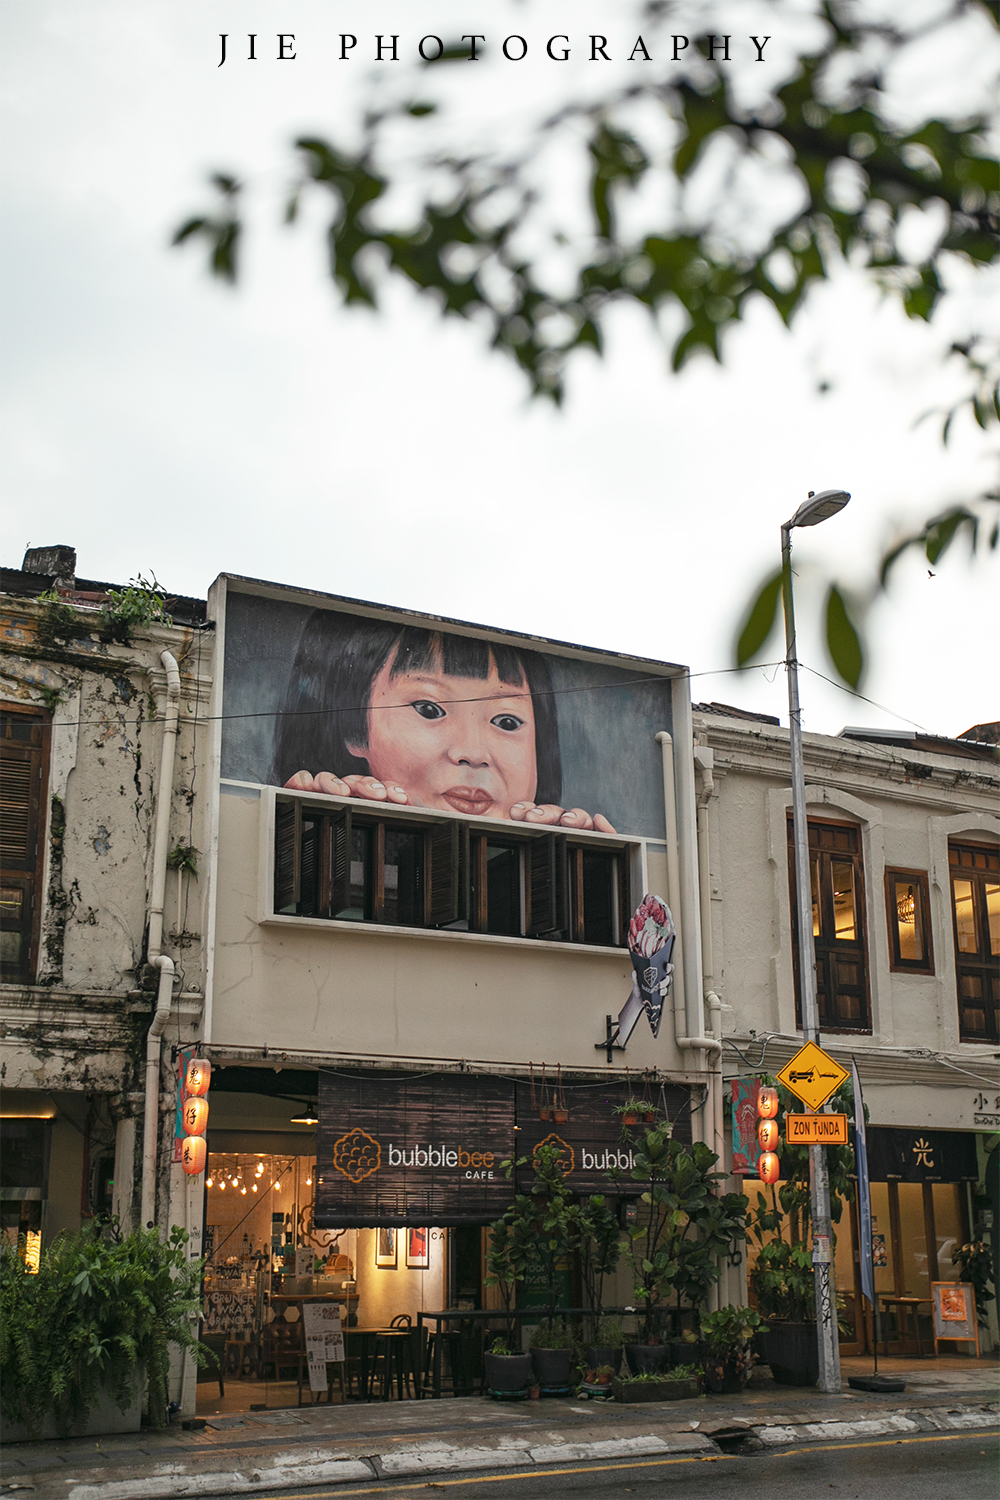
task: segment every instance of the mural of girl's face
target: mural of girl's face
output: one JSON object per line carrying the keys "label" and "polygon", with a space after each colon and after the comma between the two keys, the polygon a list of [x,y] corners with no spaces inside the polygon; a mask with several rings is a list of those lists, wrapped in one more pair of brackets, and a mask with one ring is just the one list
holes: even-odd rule
{"label": "mural of girl's face", "polygon": [[527,688],[501,682],[494,664],[488,678],[459,678],[434,670],[418,670],[390,677],[391,659],[373,681],[368,718],[368,748],[350,747],[353,754],[368,760],[371,775],[386,784],[403,787],[410,805],[508,819],[512,805],[534,799],[537,781],[534,710]]}

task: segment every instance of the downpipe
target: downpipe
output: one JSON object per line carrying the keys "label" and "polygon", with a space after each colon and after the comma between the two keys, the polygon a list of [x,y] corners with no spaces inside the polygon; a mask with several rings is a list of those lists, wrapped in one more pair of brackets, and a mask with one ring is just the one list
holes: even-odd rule
{"label": "downpipe", "polygon": [[143,1228],[153,1228],[155,1216],[156,1183],[159,1125],[159,1093],[162,1037],[170,1014],[175,966],[172,959],[161,953],[174,764],[178,730],[180,675],[176,659],[168,650],[159,656],[167,676],[167,697],[154,833],[152,879],[147,960],[150,966],[160,969],[156,1006],[147,1037],[140,1223]]}
{"label": "downpipe", "polygon": [[[670,733],[661,730],[655,737],[661,749],[665,812],[665,828],[668,882],[668,900],[678,933],[682,938],[686,931],[682,906],[673,748],[673,739]],[[675,1043],[679,1049],[704,1053],[709,1060],[721,1055],[723,1045],[716,1038],[689,1034],[683,962],[675,965],[672,986],[672,1007]]]}

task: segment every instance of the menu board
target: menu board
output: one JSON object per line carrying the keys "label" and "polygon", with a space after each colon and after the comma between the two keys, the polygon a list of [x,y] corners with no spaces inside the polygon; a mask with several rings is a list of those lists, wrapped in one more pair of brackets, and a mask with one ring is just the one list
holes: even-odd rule
{"label": "menu board", "polygon": [[978,1348],[979,1343],[974,1289],[970,1284],[958,1282],[933,1282],[931,1286],[935,1345],[940,1340],[950,1340],[974,1342]]}
{"label": "menu board", "polygon": [[341,1319],[341,1307],[338,1302],[303,1302],[303,1317],[310,1390],[316,1392],[326,1391],[328,1385],[327,1362],[342,1363],[345,1359],[344,1342]]}

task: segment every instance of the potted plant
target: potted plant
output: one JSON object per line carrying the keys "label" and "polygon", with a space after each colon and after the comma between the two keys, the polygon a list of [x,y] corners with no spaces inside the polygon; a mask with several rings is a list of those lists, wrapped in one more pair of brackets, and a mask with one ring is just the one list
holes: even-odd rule
{"label": "potted plant", "polygon": [[498,1290],[504,1307],[505,1335],[497,1338],[483,1357],[487,1388],[496,1395],[525,1391],[532,1374],[530,1355],[515,1348],[513,1329],[513,1313],[517,1286],[523,1281],[527,1265],[528,1251],[517,1225],[509,1222],[507,1214],[490,1226],[486,1252],[484,1285]]}
{"label": "potted plant", "polygon": [[740,1392],[748,1382],[757,1357],[754,1348],[754,1340],[761,1323],[760,1315],[755,1309],[730,1305],[701,1317],[701,1338],[705,1352],[704,1378],[706,1389],[714,1393],[730,1394]]}
{"label": "potted plant", "polygon": [[633,1146],[632,1178],[646,1185],[641,1202],[647,1206],[641,1221],[629,1231],[628,1254],[634,1278],[634,1295],[642,1307],[641,1341],[626,1347],[630,1368],[636,1373],[667,1367],[670,1352],[661,1343],[660,1332],[672,1295],[679,1313],[686,1300],[692,1309],[699,1306],[720,1274],[720,1258],[731,1253],[734,1243],[744,1238],[747,1201],[742,1194],[718,1194],[715,1186],[721,1174],[713,1171],[718,1157],[701,1141],[688,1148],[672,1138],[669,1125],[664,1122],[645,1128]]}
{"label": "potted plant", "polygon": [[530,1345],[531,1364],[535,1378],[540,1386],[551,1390],[567,1389],[570,1385],[573,1360],[573,1339],[571,1333],[559,1319],[540,1323],[533,1332]]}
{"label": "potted plant", "polygon": [[[543,1288],[545,1313],[531,1339],[531,1358],[536,1380],[542,1387],[569,1388],[573,1346],[572,1337],[555,1316],[565,1262],[580,1245],[582,1213],[568,1189],[562,1147],[542,1144],[533,1153],[534,1176],[528,1193],[519,1193],[492,1230],[497,1249],[496,1281],[487,1276],[487,1284],[506,1285],[508,1300],[527,1277]],[[512,1177],[517,1167],[527,1166],[527,1158],[503,1163],[507,1176]]]}
{"label": "potted plant", "polygon": [[116,1221],[103,1225],[93,1221],[77,1233],[61,1233],[42,1256],[37,1273],[31,1275],[14,1249],[0,1248],[0,1379],[6,1440],[13,1440],[21,1427],[25,1436],[139,1430],[139,1399],[145,1383],[147,1424],[158,1429],[167,1426],[167,1384],[172,1346],[192,1350],[198,1364],[215,1357],[197,1342],[202,1260],[188,1258],[188,1232],[175,1226],[164,1242],[156,1231],[139,1231],[122,1237]]}
{"label": "potted plant", "polygon": [[699,1371],[695,1365],[687,1365],[659,1373],[649,1372],[612,1380],[612,1391],[617,1401],[631,1404],[696,1398],[699,1391]]}
{"label": "potted plant", "polygon": [[513,1350],[505,1338],[498,1337],[484,1356],[484,1362],[487,1388],[492,1393],[500,1395],[512,1394],[525,1391],[532,1379],[532,1363],[530,1354]]}
{"label": "potted plant", "polygon": [[[749,1286],[764,1322],[756,1343],[762,1359],[768,1363],[776,1383],[793,1386],[815,1386],[819,1376],[815,1313],[815,1289],[811,1245],[811,1201],[808,1148],[782,1145],[780,1151],[783,1180],[780,1188],[770,1187],[770,1202],[760,1190],[748,1222],[751,1239],[757,1248],[755,1262],[749,1272]],[[831,1216],[835,1224],[840,1220],[844,1201],[854,1194],[849,1175],[855,1165],[851,1147],[827,1147],[826,1154],[830,1185]],[[779,1135],[787,1111],[801,1109],[797,1099],[779,1084]],[[848,1082],[832,1102],[834,1108],[846,1113],[853,1109],[853,1090]],[[777,1081],[763,1076],[761,1082],[773,1084]]]}
{"label": "potted plant", "polygon": [[621,1319],[616,1317],[602,1317],[597,1321],[594,1344],[586,1347],[584,1351],[585,1357],[592,1367],[608,1365],[617,1370],[622,1357],[623,1335]]}
{"label": "potted plant", "polygon": [[623,1248],[622,1234],[615,1205],[604,1194],[591,1195],[582,1205],[578,1221],[578,1252],[580,1272],[587,1303],[593,1311],[593,1342],[583,1352],[592,1365],[607,1363],[618,1364],[623,1340],[621,1319],[603,1317],[603,1295],[605,1278],[617,1270]]}
{"label": "potted plant", "polygon": [[631,1097],[619,1105],[614,1106],[614,1113],[618,1115],[623,1126],[635,1126],[639,1121],[639,1117],[644,1108],[643,1101]]}

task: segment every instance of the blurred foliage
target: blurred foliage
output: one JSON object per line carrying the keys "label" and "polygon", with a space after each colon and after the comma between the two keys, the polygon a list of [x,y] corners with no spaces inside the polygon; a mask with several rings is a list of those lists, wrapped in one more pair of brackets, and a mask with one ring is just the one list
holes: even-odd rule
{"label": "blurred foliage", "polygon": [[[946,290],[949,257],[980,268],[996,260],[1000,195],[983,119],[930,119],[907,131],[893,123],[887,75],[895,55],[918,35],[923,43],[972,11],[994,21],[981,0],[960,0],[928,22],[870,18],[847,0],[818,0],[823,39],[800,57],[796,73],[756,108],[743,108],[731,85],[732,65],[708,58],[705,37],[698,38],[668,76],[654,64],[637,84],[564,106],[538,125],[519,152],[421,149],[421,133],[436,127],[436,105],[412,100],[365,116],[361,147],[352,151],[316,134],[295,141],[299,169],[287,196],[286,222],[295,223],[305,194],[326,196],[329,272],[345,304],[375,307],[393,275],[433,298],[443,315],[475,320],[524,373],[533,395],[562,402],[569,359],[580,348],[603,353],[607,313],[623,300],[644,307],[659,330],[670,325],[670,360],[677,371],[698,351],[723,359],[722,334],[742,319],[754,298],[762,298],[791,326],[812,288],[845,261],[862,268],[913,317],[929,321]],[[894,544],[880,561],[872,588],[848,602],[842,585],[827,582],[826,639],[835,671],[853,688],[862,676],[864,611],[904,552],[921,546],[933,567],[958,533],[978,547],[982,507],[998,499],[988,494],[976,509],[957,505]],[[212,274],[235,283],[244,228],[243,187],[233,175],[215,173],[218,207],[180,225],[173,242],[202,241]],[[578,142],[588,161],[586,195],[573,222],[539,226],[534,172],[544,150],[563,141]],[[946,442],[959,408],[967,407],[983,430],[1000,420],[997,354],[980,338],[950,351],[966,360],[974,387],[943,419]],[[762,172],[784,171],[797,186],[797,204],[777,223],[732,229],[732,206]],[[766,641],[778,601],[773,576],[756,589],[739,635],[738,664],[746,665]],[[657,159],[628,122],[649,105],[665,113],[674,130],[672,156]],[[624,196],[641,188],[664,205],[661,227],[635,236],[622,227]],[[904,228],[915,211],[940,219],[938,236],[916,260],[904,250]],[[401,177],[420,184],[419,201],[394,214],[391,191]],[[571,282],[557,293],[546,279],[546,260],[572,258]],[[402,131],[415,154],[397,172],[385,164]],[[647,38],[667,15],[656,0],[641,11]],[[441,59],[450,66],[466,49],[452,44]]]}

